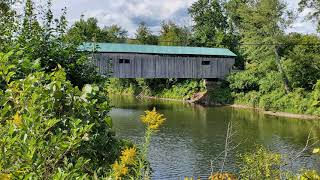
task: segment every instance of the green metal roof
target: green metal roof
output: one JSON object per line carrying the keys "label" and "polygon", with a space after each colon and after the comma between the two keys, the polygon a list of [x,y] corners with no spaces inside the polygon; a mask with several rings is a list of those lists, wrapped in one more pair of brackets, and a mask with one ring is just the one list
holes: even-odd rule
{"label": "green metal roof", "polygon": [[[115,43],[96,43],[97,47],[96,50],[97,52],[114,53],[130,53],[153,54],[160,54],[183,55],[192,55],[215,56],[220,56],[235,57],[236,55],[228,49],[222,48],[212,48],[194,47],[172,46],[167,46],[145,45],[123,44]],[[84,43],[83,45],[79,47],[80,52],[81,51],[92,51],[93,49],[93,43]]]}

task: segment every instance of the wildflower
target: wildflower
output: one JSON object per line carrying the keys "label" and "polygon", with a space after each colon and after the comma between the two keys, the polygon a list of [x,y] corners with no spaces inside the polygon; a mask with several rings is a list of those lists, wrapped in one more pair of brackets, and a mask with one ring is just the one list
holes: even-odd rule
{"label": "wildflower", "polygon": [[89,136],[86,132],[82,138],[82,140],[87,141],[91,140],[89,138]]}
{"label": "wildflower", "polygon": [[314,155],[315,154],[320,152],[320,148],[317,148],[313,150]]}
{"label": "wildflower", "polygon": [[237,180],[237,177],[235,175],[228,173],[217,173],[209,177],[210,180]]}
{"label": "wildflower", "polygon": [[123,164],[130,165],[134,165],[136,161],[135,159],[136,157],[137,152],[136,148],[132,147],[134,148],[126,148],[126,149],[122,151],[121,161]]}
{"label": "wildflower", "polygon": [[126,164],[120,163],[117,161],[112,165],[113,172],[114,170],[114,177],[115,175],[116,179],[120,179],[119,178],[124,176],[127,175],[128,171],[129,171],[127,167],[124,165]]}
{"label": "wildflower", "polygon": [[14,125],[18,127],[22,126],[23,122],[22,123],[22,119],[19,113],[20,112],[16,112],[16,113],[13,117],[13,121]]}
{"label": "wildflower", "polygon": [[149,128],[153,130],[157,130],[159,127],[159,126],[163,124],[166,119],[165,119],[163,114],[157,113],[155,108],[154,107],[152,111],[145,111],[145,115],[142,115],[141,118],[142,122],[146,124],[148,127]]}
{"label": "wildflower", "polygon": [[3,180],[10,180],[11,179],[11,175],[9,174],[0,174],[0,179]]}

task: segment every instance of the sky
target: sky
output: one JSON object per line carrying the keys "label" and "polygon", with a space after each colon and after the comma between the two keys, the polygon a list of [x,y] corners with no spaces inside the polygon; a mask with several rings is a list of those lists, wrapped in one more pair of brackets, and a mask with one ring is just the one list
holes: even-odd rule
{"label": "sky", "polygon": [[[133,37],[140,22],[145,22],[151,29],[155,33],[159,33],[161,21],[166,20],[171,20],[180,25],[192,26],[192,21],[188,13],[188,8],[197,0],[53,0],[54,4],[53,10],[58,16],[62,8],[67,7],[68,15],[68,21],[72,24],[79,19],[82,14],[87,18],[89,17],[93,17],[97,18],[101,27],[108,26],[115,24],[119,25],[128,31],[129,36]],[[303,22],[303,20],[308,11],[307,10],[299,14],[299,17],[288,32],[297,32],[309,34],[317,32],[316,31],[315,23],[309,22]],[[297,9],[299,0],[287,0],[288,7]]]}

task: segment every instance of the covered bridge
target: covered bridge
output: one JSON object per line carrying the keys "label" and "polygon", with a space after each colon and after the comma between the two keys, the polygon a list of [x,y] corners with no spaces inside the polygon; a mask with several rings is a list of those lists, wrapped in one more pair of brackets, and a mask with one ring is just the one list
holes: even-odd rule
{"label": "covered bridge", "polygon": [[93,52],[92,62],[97,66],[98,70],[102,75],[119,78],[217,78],[222,79],[230,73],[235,62],[236,55],[228,49],[220,48],[180,47],[182,46],[166,46],[144,45],[123,44],[109,43],[86,43],[80,47],[81,51]]}

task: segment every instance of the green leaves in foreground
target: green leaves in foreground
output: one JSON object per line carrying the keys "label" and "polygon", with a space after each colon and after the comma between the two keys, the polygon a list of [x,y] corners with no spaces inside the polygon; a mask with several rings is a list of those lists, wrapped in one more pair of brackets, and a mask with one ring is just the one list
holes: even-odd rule
{"label": "green leaves in foreground", "polygon": [[118,155],[118,141],[115,140],[110,129],[112,124],[108,115],[110,108],[105,94],[97,85],[86,85],[83,91],[73,87],[71,83],[66,80],[66,73],[61,69],[57,69],[53,72],[49,74],[42,72],[31,73],[24,79],[14,80],[14,74],[12,70],[16,67],[8,62],[8,55],[4,54],[0,54],[0,67],[11,67],[0,69],[2,81],[5,80],[5,88],[0,90],[0,102],[1,106],[0,123],[0,175],[16,179],[32,178],[49,179],[56,178],[60,179],[80,177],[84,178],[95,173],[105,174]]}

